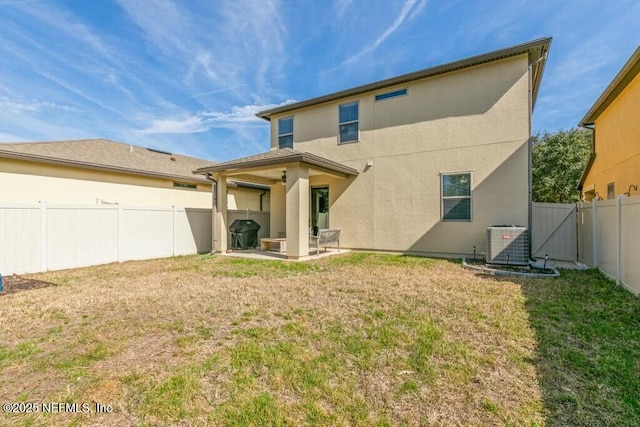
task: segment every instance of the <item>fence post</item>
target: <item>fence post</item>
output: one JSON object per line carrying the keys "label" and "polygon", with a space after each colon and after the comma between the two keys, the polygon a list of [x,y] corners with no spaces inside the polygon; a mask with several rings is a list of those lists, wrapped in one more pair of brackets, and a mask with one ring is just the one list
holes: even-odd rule
{"label": "fence post", "polygon": [[123,251],[122,246],[123,242],[122,241],[123,229],[122,225],[123,217],[123,210],[122,206],[118,201],[117,206],[117,238],[118,258],[118,262],[123,262],[123,258],[122,253]]}
{"label": "fence post", "polygon": [[622,256],[622,213],[621,202],[625,195],[619,195],[616,201],[616,222],[617,220],[616,231],[616,282],[619,286],[622,281],[622,264],[621,260]]}
{"label": "fence post", "polygon": [[47,205],[47,201],[39,201],[40,211],[40,271],[48,271],[48,242]]}
{"label": "fence post", "polygon": [[592,199],[592,228],[593,236],[592,240],[593,252],[593,259],[594,267],[598,269],[598,251],[597,244],[598,246],[597,233],[597,198]]}
{"label": "fence post", "polygon": [[172,255],[176,257],[176,215],[176,206],[172,204]]}

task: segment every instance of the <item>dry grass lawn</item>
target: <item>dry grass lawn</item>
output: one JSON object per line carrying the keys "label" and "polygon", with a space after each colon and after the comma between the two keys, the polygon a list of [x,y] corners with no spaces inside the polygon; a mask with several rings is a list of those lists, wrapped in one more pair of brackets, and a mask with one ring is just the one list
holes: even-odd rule
{"label": "dry grass lawn", "polygon": [[[306,263],[265,262],[201,256],[135,262],[33,275],[58,286],[20,292],[0,297],[0,402],[66,402],[110,405],[114,411],[105,414],[62,412],[15,414],[0,413],[1,425],[522,425],[560,424],[572,419],[576,407],[553,398],[554,379],[546,372],[555,366],[552,359],[541,359],[540,336],[539,314],[528,305],[536,290],[559,285],[552,279],[532,281],[479,277],[451,261],[353,253]],[[575,423],[596,424],[600,413],[586,410]],[[632,405],[619,408],[623,420],[633,421],[639,410]]]}

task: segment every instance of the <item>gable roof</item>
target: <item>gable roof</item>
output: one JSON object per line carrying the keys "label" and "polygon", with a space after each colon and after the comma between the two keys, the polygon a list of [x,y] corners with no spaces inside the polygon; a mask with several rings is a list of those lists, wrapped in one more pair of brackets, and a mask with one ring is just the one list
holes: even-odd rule
{"label": "gable roof", "polygon": [[594,124],[596,120],[604,111],[628,85],[640,72],[640,46],[639,46],[605,90],[580,122],[578,126],[583,127]]}
{"label": "gable roof", "polygon": [[208,182],[206,177],[192,174],[193,169],[209,166],[214,162],[206,160],[103,139],[35,142],[19,143],[0,143],[0,157],[93,169],[129,174],[181,180],[196,182]]}
{"label": "gable roof", "polygon": [[303,152],[289,148],[280,149],[215,164],[195,170],[194,173],[202,174],[210,172],[216,172],[245,169],[257,167],[274,166],[294,162],[302,162],[348,176],[358,175],[358,171],[353,168],[311,153]]}
{"label": "gable roof", "polygon": [[387,87],[410,82],[472,67],[507,58],[527,54],[529,63],[532,68],[532,109],[535,104],[545,65],[547,55],[552,39],[548,37],[517,45],[503,49],[445,64],[428,68],[414,72],[368,84],[322,96],[299,102],[259,112],[255,115],[269,121],[272,115],[283,113],[364,93],[379,90]]}

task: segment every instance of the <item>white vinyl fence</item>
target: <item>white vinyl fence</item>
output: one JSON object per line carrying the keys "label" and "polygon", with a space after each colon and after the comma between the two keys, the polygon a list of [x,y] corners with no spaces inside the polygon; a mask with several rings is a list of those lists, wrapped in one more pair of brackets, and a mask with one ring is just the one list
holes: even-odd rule
{"label": "white vinyl fence", "polygon": [[620,196],[615,200],[599,201],[579,203],[578,210],[579,250],[581,261],[593,267],[597,267],[604,273],[635,294],[640,295],[640,196],[628,197]]}
{"label": "white vinyl fence", "polygon": [[573,261],[577,261],[576,212],[576,204],[541,203],[533,202],[532,221],[532,258],[543,258],[548,255],[550,259],[558,260]]}
{"label": "white vinyl fence", "polygon": [[45,202],[31,205],[0,204],[0,274],[4,275],[37,272],[87,266],[132,260],[148,259],[208,252],[211,250],[211,209],[203,209],[170,207],[164,208],[137,207],[117,205],[74,206],[66,205],[49,205]]}

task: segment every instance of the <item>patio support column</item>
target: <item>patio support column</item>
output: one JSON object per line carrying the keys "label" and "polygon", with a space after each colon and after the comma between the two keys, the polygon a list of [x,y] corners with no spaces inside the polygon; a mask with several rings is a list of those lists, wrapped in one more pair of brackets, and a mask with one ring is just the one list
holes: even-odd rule
{"label": "patio support column", "polygon": [[286,189],[286,221],[287,257],[291,259],[297,259],[308,256],[309,252],[309,238],[308,234],[309,214],[309,178],[308,167],[300,164],[286,167],[287,176]]}
{"label": "patio support column", "polygon": [[218,204],[217,215],[217,235],[216,233],[217,240],[215,250],[217,252],[224,252],[228,249],[227,234],[227,230],[228,226],[227,221],[227,185],[226,176],[218,173],[216,177],[217,183],[217,200]]}
{"label": "patio support column", "polygon": [[278,233],[284,233],[286,237],[286,187],[279,182],[278,183],[271,185],[270,198],[270,237],[274,238],[281,237]]}

